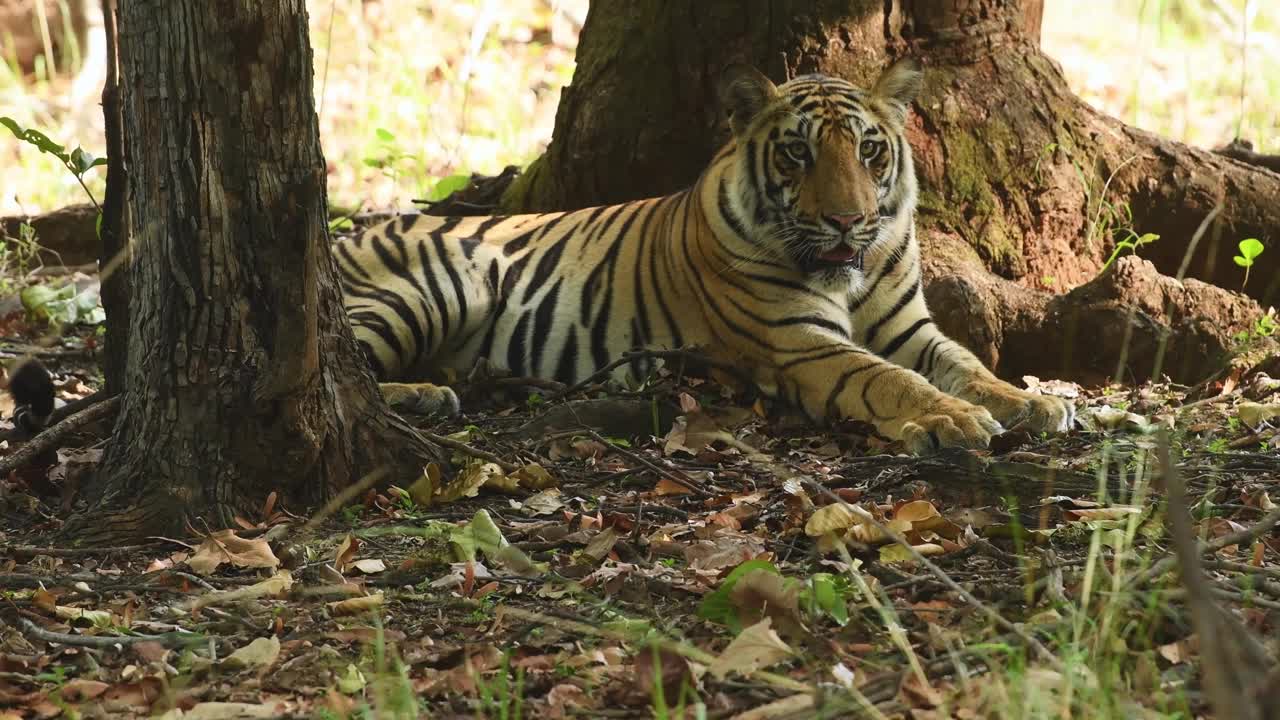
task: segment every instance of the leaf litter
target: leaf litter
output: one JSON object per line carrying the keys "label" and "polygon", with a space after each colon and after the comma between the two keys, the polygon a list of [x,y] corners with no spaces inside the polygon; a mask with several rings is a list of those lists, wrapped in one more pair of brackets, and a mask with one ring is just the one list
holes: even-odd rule
{"label": "leaf litter", "polygon": [[[703,707],[721,717],[765,718],[845,711],[914,718],[999,716],[1000,704],[1029,692],[1080,713],[1113,678],[1039,662],[1020,637],[1001,630],[920,562],[923,557],[979,602],[1063,652],[1080,652],[1070,636],[1108,622],[1125,690],[1113,701],[1138,717],[1186,707],[1207,715],[1203,696],[1182,694],[1199,661],[1200,638],[1188,629],[1177,573],[1142,574],[1166,554],[1167,522],[1153,453],[1161,428],[1173,427],[1200,539],[1221,545],[1205,557],[1217,598],[1260,637],[1275,633],[1280,609],[1280,535],[1250,530],[1275,511],[1280,458],[1274,390],[1245,368],[1193,400],[1189,389],[1160,384],[1086,389],[1028,378],[1027,387],[1077,398],[1082,424],[1066,436],[999,438],[994,451],[911,458],[855,422],[820,429],[705,380],[667,375],[641,393],[599,394],[591,402],[617,402],[620,416],[647,419],[627,432],[568,426],[519,435],[521,423],[539,423],[540,406],[497,404],[433,429],[502,459],[505,465],[455,452],[455,483],[431,466],[415,481],[370,492],[312,530],[278,506],[182,543],[159,539],[144,551],[39,552],[25,545],[39,528],[8,517],[0,557],[0,578],[11,604],[0,641],[0,700],[16,718],[70,716],[71,712],[193,717],[256,717],[373,711],[408,717],[396,698],[413,697],[424,717],[469,717],[520,704],[527,717],[651,717],[655,707]],[[66,449],[40,485],[18,476],[3,480],[6,502],[56,517],[68,465],[93,465],[101,456]],[[653,427],[657,403],[675,415],[669,427]],[[111,637],[141,634],[144,641],[112,645]],[[33,635],[14,612],[45,634]]]}

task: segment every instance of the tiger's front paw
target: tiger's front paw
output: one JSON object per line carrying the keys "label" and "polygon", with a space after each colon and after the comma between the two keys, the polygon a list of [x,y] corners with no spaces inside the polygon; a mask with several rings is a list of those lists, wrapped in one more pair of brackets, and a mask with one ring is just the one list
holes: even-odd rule
{"label": "tiger's front paw", "polygon": [[994,418],[1006,428],[1018,428],[1031,433],[1050,432],[1062,432],[1070,429],[1075,417],[1075,405],[1062,398],[1028,392],[1001,381],[972,383],[956,393],[957,396],[988,409]]}
{"label": "tiger's front paw", "polygon": [[946,448],[980,449],[988,446],[992,436],[1001,432],[1002,428],[987,409],[958,399],[946,397],[919,415],[904,422],[898,434],[909,451],[914,454],[922,454]]}
{"label": "tiger's front paw", "polygon": [[455,392],[450,387],[424,383],[381,383],[379,387],[387,403],[395,410],[424,415],[442,414],[452,416],[460,413],[460,402]]}

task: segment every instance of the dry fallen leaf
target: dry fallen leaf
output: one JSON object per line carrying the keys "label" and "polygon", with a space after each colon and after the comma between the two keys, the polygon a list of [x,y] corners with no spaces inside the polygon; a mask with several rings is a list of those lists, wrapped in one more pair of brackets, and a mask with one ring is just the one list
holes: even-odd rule
{"label": "dry fallen leaf", "polygon": [[326,605],[334,616],[357,614],[378,609],[383,605],[384,597],[382,593],[377,593],[372,595],[332,602]]}
{"label": "dry fallen leaf", "polygon": [[193,599],[189,605],[192,609],[221,604],[228,604],[250,599],[282,596],[292,588],[293,580],[290,571],[282,569],[277,571],[275,575],[253,585],[232,590],[210,592]]}
{"label": "dry fallen leaf", "polygon": [[708,670],[718,679],[722,679],[731,672],[743,675],[748,675],[755,671],[772,665],[792,655],[793,651],[777,634],[771,627],[771,619],[765,619],[744,629],[709,666]]}
{"label": "dry fallen leaf", "polygon": [[215,532],[205,538],[198,548],[187,560],[188,566],[198,574],[207,575],[211,573],[221,564],[228,563],[236,567],[251,568],[277,568],[280,562],[273,553],[266,538],[247,539],[238,537],[233,530],[228,529]]}
{"label": "dry fallen leaf", "polygon": [[234,651],[221,661],[221,665],[225,668],[235,670],[242,669],[265,668],[271,665],[278,659],[281,648],[279,639],[275,635],[265,638],[257,638],[245,646]]}

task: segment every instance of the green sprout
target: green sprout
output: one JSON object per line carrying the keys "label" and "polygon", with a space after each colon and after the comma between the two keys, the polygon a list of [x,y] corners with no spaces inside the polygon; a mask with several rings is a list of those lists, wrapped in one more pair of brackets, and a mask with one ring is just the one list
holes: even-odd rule
{"label": "green sprout", "polygon": [[1238,247],[1240,254],[1233,257],[1234,262],[1238,265],[1244,268],[1245,275],[1242,284],[1243,288],[1247,283],[1250,269],[1254,263],[1254,261],[1265,249],[1264,245],[1256,238],[1248,238],[1238,242]]}

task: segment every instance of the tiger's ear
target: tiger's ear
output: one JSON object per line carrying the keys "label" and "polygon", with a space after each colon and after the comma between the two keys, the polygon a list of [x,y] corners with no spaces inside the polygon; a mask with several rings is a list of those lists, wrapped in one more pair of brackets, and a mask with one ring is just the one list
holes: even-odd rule
{"label": "tiger's ear", "polygon": [[722,106],[728,111],[731,128],[735,135],[743,133],[754,118],[766,107],[778,97],[777,87],[764,75],[754,68],[748,65],[737,63],[727,67],[722,73],[719,86],[719,95]]}
{"label": "tiger's ear", "polygon": [[923,72],[920,64],[915,58],[905,57],[896,61],[882,72],[873,87],[872,94],[887,104],[899,116],[898,120],[905,120],[909,106],[918,96],[923,84]]}

